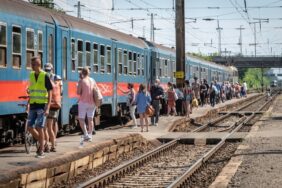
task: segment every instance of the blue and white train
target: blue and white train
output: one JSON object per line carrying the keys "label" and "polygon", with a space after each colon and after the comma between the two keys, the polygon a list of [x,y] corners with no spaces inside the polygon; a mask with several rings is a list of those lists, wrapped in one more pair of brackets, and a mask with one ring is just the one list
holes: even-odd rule
{"label": "blue and white train", "polygon": [[[66,127],[71,124],[69,112],[72,106],[77,103],[76,86],[79,76],[79,70],[83,67],[87,66],[91,71],[91,77],[95,78],[104,97],[101,112],[104,116],[112,117],[123,111],[126,101],[126,97],[118,88],[126,89],[128,81],[134,84],[137,89],[140,83],[144,83],[149,87],[152,82],[158,77],[164,86],[168,81],[175,82],[174,74],[176,65],[175,60],[175,49],[173,49],[138,38],[100,25],[28,3],[21,0],[1,0],[0,13],[0,127],[1,143],[13,142],[18,136],[22,129],[21,125],[18,120],[21,119],[24,111],[18,104],[23,101],[17,97],[27,95],[26,91],[28,84],[28,76],[31,70],[31,57],[36,56],[40,56],[42,60],[43,64],[50,63],[54,66],[55,73],[62,76],[63,82],[63,102],[61,113],[59,120],[61,126]],[[231,80],[237,73],[236,69],[219,65],[196,58],[187,56],[186,63],[186,78],[191,78],[195,76],[201,79],[204,78],[210,81],[215,79],[221,82],[225,80]]]}

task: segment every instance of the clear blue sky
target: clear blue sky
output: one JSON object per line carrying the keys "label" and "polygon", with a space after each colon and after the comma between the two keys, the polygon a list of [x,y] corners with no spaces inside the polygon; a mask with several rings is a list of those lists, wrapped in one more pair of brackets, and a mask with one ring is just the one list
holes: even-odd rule
{"label": "clear blue sky", "polygon": [[[186,51],[191,52],[200,52],[206,54],[212,53],[218,51],[218,32],[216,31],[217,23],[217,18],[222,29],[222,51],[227,50],[234,54],[239,53],[240,49],[237,44],[239,39],[239,30],[235,30],[241,25],[246,29],[242,31],[243,35],[243,55],[254,55],[254,47],[249,45],[254,43],[254,34],[253,25],[249,26],[248,22],[258,22],[257,18],[270,18],[269,23],[261,23],[256,25],[257,31],[257,55],[282,55],[282,0],[246,0],[248,15],[244,11],[244,0],[185,0],[185,18],[197,18],[195,23],[190,19],[186,19],[186,26]],[[173,6],[173,0],[114,0],[114,7],[111,0],[81,0],[82,8],[82,17],[87,20],[127,33],[137,36],[143,36],[143,33],[147,39],[150,39],[150,14],[155,13],[155,27],[161,30],[155,31],[155,41],[168,46],[175,46],[175,34],[174,21],[175,13],[172,8]],[[67,11],[74,11],[66,13],[76,16],[77,10],[73,5],[77,3],[77,0],[54,0],[57,5]],[[146,19],[144,20],[134,21],[134,26],[133,31],[129,21],[131,18],[138,19]],[[133,8],[143,8],[141,9],[152,8],[147,10],[128,10]],[[212,18],[216,20],[213,21],[204,21],[203,18]],[[160,10],[154,8],[169,8]],[[112,6],[115,9],[112,11]]]}

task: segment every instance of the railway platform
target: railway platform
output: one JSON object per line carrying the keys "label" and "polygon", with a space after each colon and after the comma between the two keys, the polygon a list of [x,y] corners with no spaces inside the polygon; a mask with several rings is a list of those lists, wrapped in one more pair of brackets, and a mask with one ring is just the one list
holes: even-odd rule
{"label": "railway platform", "polygon": [[[112,129],[97,131],[92,142],[85,142],[82,148],[80,145],[80,134],[69,135],[58,138],[57,143],[58,144],[56,153],[47,153],[45,159],[39,159],[35,158],[35,152],[31,152],[31,154],[26,154],[23,146],[16,146],[5,148],[0,150],[0,157],[1,161],[0,170],[0,187],[47,187],[55,182],[63,181],[81,172],[86,168],[93,168],[102,164],[106,161],[114,158],[123,152],[129,151],[136,146],[141,145],[145,145],[149,142],[156,145],[162,144],[155,139],[168,137],[174,133],[169,133],[176,124],[184,123],[186,119],[179,116],[168,116],[170,117],[162,116],[158,126],[149,126],[149,132],[140,133],[140,128],[133,129],[128,126],[122,127],[118,129]],[[259,94],[251,94],[246,98],[236,99],[219,104],[214,107],[206,106],[202,108],[194,109],[190,119],[201,118],[211,111],[218,111],[226,106],[231,106],[248,99],[252,97],[256,98]],[[213,133],[198,135],[191,133],[186,133],[185,138],[194,140],[195,138],[204,139],[219,139],[224,136],[225,133]],[[244,134],[233,135],[235,139],[237,137],[240,139],[244,137]]]}

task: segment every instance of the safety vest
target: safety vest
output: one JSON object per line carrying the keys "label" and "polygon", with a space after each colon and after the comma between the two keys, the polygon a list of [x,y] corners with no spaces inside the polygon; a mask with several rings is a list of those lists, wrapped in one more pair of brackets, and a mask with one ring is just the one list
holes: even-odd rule
{"label": "safety vest", "polygon": [[31,72],[30,75],[30,84],[29,88],[30,104],[35,104],[33,103],[42,104],[46,104],[48,101],[48,94],[47,90],[45,86],[45,79],[46,73],[43,71],[41,71],[38,76],[37,80],[36,82],[35,76],[35,72]]}

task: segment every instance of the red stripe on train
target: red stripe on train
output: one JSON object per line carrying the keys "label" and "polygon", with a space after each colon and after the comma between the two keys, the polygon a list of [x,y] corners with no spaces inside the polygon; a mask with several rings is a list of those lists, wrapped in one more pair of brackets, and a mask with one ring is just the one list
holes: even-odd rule
{"label": "red stripe on train", "polygon": [[0,81],[0,102],[7,102],[18,101],[23,100],[18,98],[20,96],[25,96],[27,95],[28,81]]}
{"label": "red stripe on train", "polygon": [[[103,96],[112,96],[113,94],[113,83],[111,82],[97,82],[97,84]],[[79,96],[75,93],[77,93],[77,83],[79,82],[68,82],[68,94],[69,98],[76,98]],[[125,82],[121,82],[117,84],[117,94],[120,96],[126,95],[121,92],[121,90],[126,91],[128,91],[127,87],[127,83]],[[135,83],[134,86],[135,91],[138,91],[140,83]]]}

